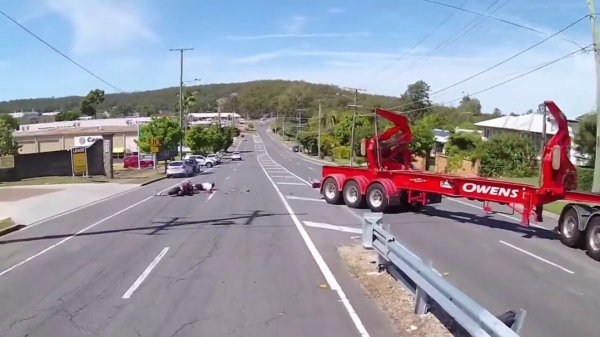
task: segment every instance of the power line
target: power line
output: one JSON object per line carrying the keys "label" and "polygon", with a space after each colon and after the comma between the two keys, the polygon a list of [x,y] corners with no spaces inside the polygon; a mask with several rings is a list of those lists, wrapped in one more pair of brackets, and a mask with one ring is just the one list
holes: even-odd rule
{"label": "power line", "polygon": [[[462,28],[454,35],[443,41],[431,50],[420,59],[416,60],[416,61],[400,70],[400,73],[411,70],[420,65],[424,63],[429,59],[436,53],[440,52],[463,37],[474,29],[480,24],[488,18],[484,16],[485,17],[477,17],[473,19]],[[494,14],[496,12],[512,0],[506,0],[505,2],[491,12],[490,14]],[[497,4],[501,0],[496,0],[483,11],[485,13]]]}
{"label": "power line", "polygon": [[124,91],[105,80],[71,58],[56,48],[34,33],[25,27],[16,20],[6,13],[0,10],[0,14],[18,26],[36,39],[44,44],[76,66],[90,75],[112,88],[118,92],[122,92]]}
{"label": "power line", "polygon": [[[543,32],[527,26],[510,21],[487,14],[481,13],[463,8],[462,7],[440,2],[433,0],[420,0],[422,1],[442,6],[447,7],[477,15],[482,16],[498,21],[520,28],[540,34],[547,35],[547,33]],[[581,48],[584,48],[576,42],[572,40],[560,37],[559,39],[572,43]]]}
{"label": "power line", "polygon": [[[429,32],[420,40],[408,50],[395,59],[394,61],[380,71],[379,73],[383,72],[391,67],[401,59],[410,53],[424,42],[430,37],[440,28],[450,20],[457,13],[455,12],[445,18],[445,19]],[[469,0],[465,0],[459,7],[463,7]]]}
{"label": "power line", "polygon": [[[593,49],[593,44],[588,45],[588,46],[578,49],[575,51],[558,58],[551,61],[545,62],[526,72],[499,83],[486,88],[469,95],[474,96],[491,90],[519,79],[549,66],[574,56],[580,54],[588,52]],[[425,110],[431,108],[429,107],[399,112],[403,114]],[[462,97],[441,103],[442,105],[451,103],[462,100]],[[393,109],[387,109],[392,111]]]}
{"label": "power line", "polygon": [[[500,66],[510,61],[540,45],[549,40],[555,36],[563,32],[585,19],[589,17],[589,15],[585,15],[567,26],[540,41],[516,54],[486,69],[464,79],[451,85],[444,88],[436,91],[430,94],[430,96],[440,93],[468,81]],[[399,108],[410,105],[417,102],[410,102],[402,105],[391,108],[391,110]]]}

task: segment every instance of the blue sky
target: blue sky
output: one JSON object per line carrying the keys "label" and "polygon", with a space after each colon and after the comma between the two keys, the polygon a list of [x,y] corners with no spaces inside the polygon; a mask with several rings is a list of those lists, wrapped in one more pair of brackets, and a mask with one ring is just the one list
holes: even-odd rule
{"label": "blue sky", "polygon": [[[139,0],[2,0],[0,8],[43,39],[122,91],[139,91],[178,85],[179,76],[179,56],[169,48],[192,47],[196,50],[186,54],[185,80],[200,78],[203,83],[219,83],[269,79],[291,79],[363,88],[372,93],[398,95],[412,82],[422,79],[430,84],[434,92],[467,78],[521,51],[587,14],[586,2],[582,0],[553,0],[551,6],[540,0],[468,0],[464,7],[479,13],[496,1],[491,10],[502,6],[492,15],[548,34],[539,34],[492,19],[484,19],[463,36],[424,59],[435,47],[453,37],[466,25],[479,16],[419,0],[374,1],[369,5],[363,1],[270,0],[238,1],[181,0],[173,1]],[[110,93],[116,91],[80,69],[0,15],[0,100],[84,94],[92,88],[101,88]],[[477,95],[487,112],[497,107],[504,112],[523,112],[548,99],[556,101],[570,117],[590,111],[595,103],[595,84],[593,54],[572,57],[508,84]],[[590,23],[586,19],[552,40],[480,76],[432,96],[435,102],[453,102],[464,93],[475,93],[565,55],[591,43]],[[452,12],[453,18],[417,48],[410,49]],[[465,0],[440,0],[458,7]]]}

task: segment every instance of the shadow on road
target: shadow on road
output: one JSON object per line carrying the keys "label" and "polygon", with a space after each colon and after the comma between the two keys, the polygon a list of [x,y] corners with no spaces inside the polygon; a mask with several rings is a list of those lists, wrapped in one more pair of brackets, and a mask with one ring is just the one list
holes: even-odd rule
{"label": "shadow on road", "polygon": [[527,239],[538,238],[549,240],[559,240],[558,235],[556,232],[543,228],[535,227],[531,226],[527,227],[518,224],[514,222],[497,219],[487,215],[477,215],[469,213],[444,210],[442,210],[432,207],[425,207],[421,214],[433,217],[439,217],[452,220],[461,223],[465,223],[513,232],[523,234],[522,237]]}
{"label": "shadow on road", "polygon": [[[0,241],[0,245],[57,239],[63,239],[74,236],[79,237],[91,236],[109,234],[124,233],[144,231],[149,231],[146,233],[136,233],[147,235],[156,235],[169,230],[186,226],[195,227],[195,229],[200,229],[208,227],[223,226],[238,226],[243,227],[250,226],[258,218],[280,216],[289,216],[289,213],[266,213],[260,209],[247,214],[233,214],[229,217],[210,219],[200,219],[188,217],[173,217],[168,220],[157,221],[153,221],[152,225],[97,231],[84,232],[79,234],[75,233],[70,233],[40,236]],[[268,226],[257,226],[260,227],[274,227],[282,225],[270,225]],[[306,215],[297,213],[296,215]]]}

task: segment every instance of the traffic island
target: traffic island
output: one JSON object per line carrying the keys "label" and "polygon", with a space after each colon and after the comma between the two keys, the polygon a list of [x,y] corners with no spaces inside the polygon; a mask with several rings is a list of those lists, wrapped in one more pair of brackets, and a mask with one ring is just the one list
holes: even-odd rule
{"label": "traffic island", "polygon": [[338,252],[344,261],[349,272],[361,285],[366,292],[377,304],[391,321],[396,332],[395,337],[464,337],[468,336],[458,325],[438,310],[421,316],[414,314],[415,303],[413,295],[389,274],[385,272],[377,272],[378,254],[371,250],[365,250],[361,245],[339,247]]}
{"label": "traffic island", "polygon": [[11,218],[5,218],[7,219],[0,220],[0,236],[3,236],[8,234],[19,230],[27,226],[24,225],[20,225],[16,224],[15,223]]}

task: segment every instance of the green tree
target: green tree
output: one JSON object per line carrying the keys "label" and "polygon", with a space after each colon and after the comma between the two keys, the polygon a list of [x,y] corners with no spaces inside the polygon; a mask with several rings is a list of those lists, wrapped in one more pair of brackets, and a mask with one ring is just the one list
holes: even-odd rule
{"label": "green tree", "polygon": [[480,174],[488,177],[501,176],[524,177],[531,176],[537,174],[537,170],[533,169],[532,163],[538,154],[529,136],[515,133],[505,133],[492,137],[482,144],[482,148],[479,154],[481,161],[481,165]]}
{"label": "green tree", "polygon": [[18,153],[19,146],[14,142],[13,133],[15,129],[6,121],[0,118],[0,156],[11,155],[17,155]]}
{"label": "green tree", "polygon": [[424,81],[421,80],[407,86],[406,91],[401,96],[402,101],[405,102],[402,110],[407,112],[409,121],[413,123],[422,118],[430,112],[432,105],[430,95],[431,87]]}
{"label": "green tree", "polygon": [[79,112],[75,111],[63,111],[65,112],[61,112],[55,116],[55,120],[58,121],[73,121],[78,119],[81,115]]}
{"label": "green tree", "polygon": [[104,90],[94,89],[89,92],[83,99],[80,104],[80,110],[83,115],[90,116],[97,118],[97,107],[105,101],[105,94]]}
{"label": "green tree", "polygon": [[419,156],[424,157],[428,157],[435,145],[435,137],[431,128],[425,123],[420,122],[416,124],[412,129],[413,138],[411,144],[410,142],[409,148],[413,154]]}
{"label": "green tree", "polygon": [[151,149],[150,145],[152,140],[155,139],[159,142],[161,150],[173,150],[177,148],[183,137],[183,132],[179,124],[178,120],[170,117],[155,117],[150,120],[152,121],[140,127],[140,136],[137,143],[141,151],[148,153]]}
{"label": "green tree", "polygon": [[596,133],[597,129],[596,116],[595,114],[588,114],[579,124],[579,128],[573,139],[573,143],[575,150],[581,154],[585,155],[590,159],[588,164],[592,165],[595,160]]}
{"label": "green tree", "polygon": [[13,129],[15,130],[19,130],[19,124],[17,120],[10,115],[8,114],[0,114],[0,121],[3,121]]}
{"label": "green tree", "polygon": [[458,109],[459,112],[463,112],[470,113],[474,116],[478,116],[481,115],[482,111],[482,106],[479,100],[475,98],[472,98],[467,95],[461,99]]}
{"label": "green tree", "polygon": [[186,134],[185,144],[194,153],[202,152],[207,150],[212,147],[213,139],[213,135],[210,128],[204,127],[191,127]]}

